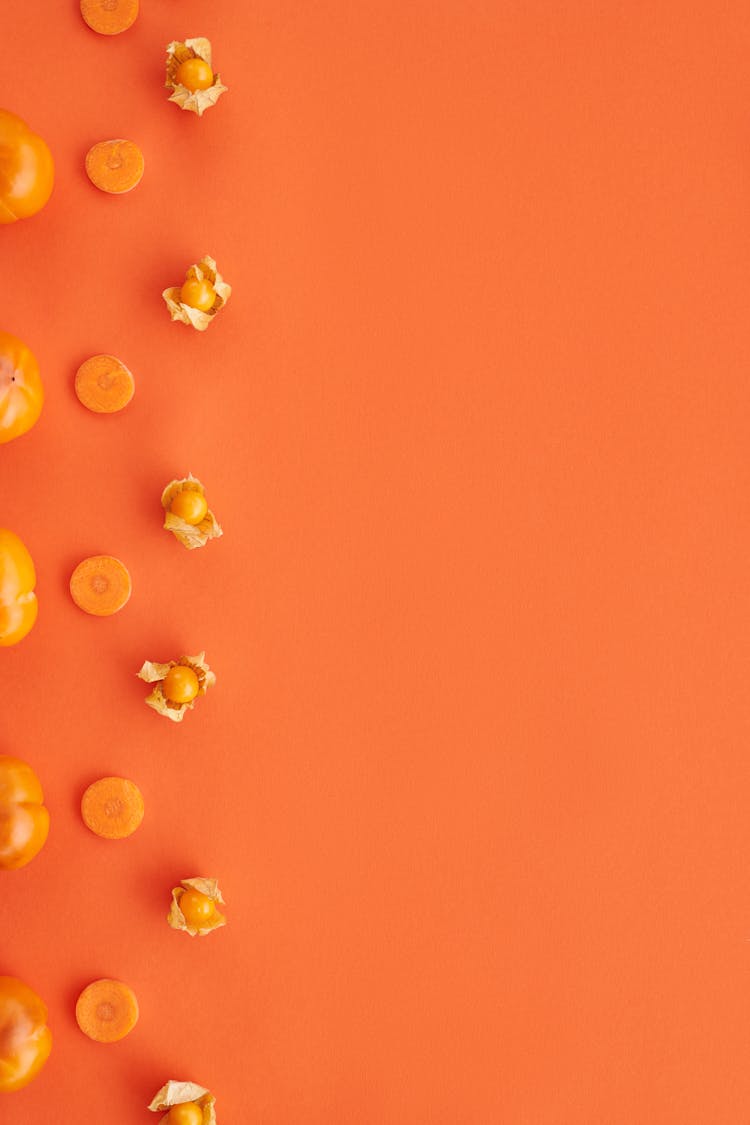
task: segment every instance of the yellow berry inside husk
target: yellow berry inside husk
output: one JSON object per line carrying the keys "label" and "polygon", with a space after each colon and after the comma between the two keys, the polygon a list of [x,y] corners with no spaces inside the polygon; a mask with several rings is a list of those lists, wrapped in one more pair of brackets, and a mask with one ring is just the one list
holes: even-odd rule
{"label": "yellow berry inside husk", "polygon": [[183,489],[175,495],[170,504],[170,511],[188,524],[195,526],[201,522],[207,513],[208,505],[205,496],[196,490],[192,489]]}
{"label": "yellow berry inside husk", "polygon": [[162,692],[166,699],[174,703],[183,704],[191,702],[199,693],[199,680],[194,670],[190,667],[177,664],[170,669],[162,682]]}
{"label": "yellow berry inside husk", "polygon": [[188,278],[183,284],[180,291],[180,302],[193,308],[206,312],[212,308],[217,294],[212,284],[206,279]]}
{"label": "yellow berry inside husk", "polygon": [[192,888],[184,891],[179,900],[179,907],[188,925],[200,928],[211,919],[215,912],[215,906],[213,900],[207,895]]}
{"label": "yellow berry inside husk", "polygon": [[175,82],[185,87],[192,92],[208,89],[213,85],[214,77],[212,70],[208,63],[199,57],[185,59],[178,67],[175,74]]}
{"label": "yellow berry inside husk", "polygon": [[194,1102],[186,1102],[173,1105],[163,1120],[166,1125],[198,1125],[202,1125],[203,1121],[203,1112],[200,1106]]}

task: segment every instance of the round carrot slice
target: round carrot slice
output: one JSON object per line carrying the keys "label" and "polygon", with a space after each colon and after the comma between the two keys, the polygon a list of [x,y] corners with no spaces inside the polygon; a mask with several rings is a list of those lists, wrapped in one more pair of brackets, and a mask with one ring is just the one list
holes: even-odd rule
{"label": "round carrot slice", "polygon": [[80,0],[81,15],[88,26],[94,31],[104,35],[115,35],[125,31],[132,25],[138,16],[139,8],[139,0]]}
{"label": "round carrot slice", "polygon": [[139,1011],[137,999],[131,987],[122,981],[104,978],[92,982],[81,993],[76,1004],[76,1020],[81,1031],[94,1041],[102,1043],[111,1043],[122,1039],[132,1031],[138,1021]]}
{"label": "round carrot slice", "polygon": [[102,191],[113,194],[124,194],[136,187],[143,175],[145,163],[142,151],[135,142],[125,139],[103,140],[93,145],[86,154],[85,161],[86,173],[93,184]]}
{"label": "round carrot slice", "polygon": [[84,792],[81,803],[82,818],[89,829],[97,835],[106,839],[123,839],[133,834],[141,824],[144,814],[144,803],[142,795],[136,784],[126,778],[116,777],[106,777],[94,782]]}
{"label": "round carrot slice", "polygon": [[70,589],[71,597],[78,607],[90,614],[98,616],[109,616],[121,610],[131,596],[132,584],[129,572],[123,563],[117,558],[107,555],[90,556],[81,561],[75,569],[70,579]]}
{"label": "round carrot slice", "polygon": [[108,354],[98,354],[84,361],[78,369],[75,378],[75,392],[80,402],[91,411],[98,413],[112,413],[122,410],[132,399],[136,387],[133,375],[123,362],[116,357]]}

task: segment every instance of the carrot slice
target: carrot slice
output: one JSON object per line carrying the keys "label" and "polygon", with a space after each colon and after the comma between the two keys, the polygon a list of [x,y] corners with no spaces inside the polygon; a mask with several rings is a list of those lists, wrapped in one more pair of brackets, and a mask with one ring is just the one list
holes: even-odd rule
{"label": "carrot slice", "polygon": [[81,803],[82,818],[89,829],[97,835],[106,839],[123,839],[134,833],[141,823],[144,815],[144,802],[142,794],[135,783],[123,777],[104,777],[92,783],[84,792]]}
{"label": "carrot slice", "polygon": [[110,1043],[120,1040],[130,1033],[137,1023],[139,1014],[138,1001],[131,987],[122,981],[104,978],[92,982],[81,993],[76,1004],[76,1020],[81,1031],[94,1041],[102,1043]]}
{"label": "carrot slice", "polygon": [[129,572],[124,564],[117,558],[107,555],[96,555],[82,560],[75,569],[70,579],[70,589],[71,597],[78,607],[90,614],[98,616],[109,616],[121,610],[131,596],[132,584]]}
{"label": "carrot slice", "polygon": [[139,9],[139,0],[80,0],[81,15],[88,26],[94,31],[104,35],[115,35],[125,31],[133,24],[138,15]]}
{"label": "carrot slice", "polygon": [[86,154],[85,161],[86,172],[91,182],[102,191],[113,194],[124,194],[135,188],[142,178],[145,166],[143,153],[136,143],[130,140],[121,138],[101,141],[93,145]]}
{"label": "carrot slice", "polygon": [[135,381],[131,372],[123,362],[116,357],[108,354],[98,354],[84,361],[78,369],[75,378],[75,392],[80,402],[91,411],[98,413],[112,413],[122,410],[132,399],[135,388]]}

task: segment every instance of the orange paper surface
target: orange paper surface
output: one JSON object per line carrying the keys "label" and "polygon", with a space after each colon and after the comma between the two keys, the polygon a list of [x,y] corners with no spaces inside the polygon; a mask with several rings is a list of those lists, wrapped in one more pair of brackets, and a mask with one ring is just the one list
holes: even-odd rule
{"label": "orange paper surface", "polygon": [[[0,1122],[36,1125],[78,1116],[149,1125],[148,1101],[169,1078],[195,1081],[215,1093],[218,1125],[632,1125],[636,1122],[741,1125],[750,1105],[748,639],[750,72],[748,6],[467,0],[329,2],[145,0],[131,30],[107,39],[84,26],[75,1],[28,0],[5,15],[1,101],[46,138],[57,162],[56,190],[42,214],[0,230],[1,327],[25,340],[38,357],[48,399],[34,430],[0,449],[0,523],[22,535],[38,566],[39,623],[19,646],[2,651],[1,751],[29,760],[42,780],[53,823],[45,850],[24,870],[0,875],[0,972],[20,976],[48,1001],[55,1046],[44,1072],[24,1091],[0,1097]],[[200,119],[169,103],[163,84],[166,43],[205,35],[228,92]],[[178,726],[147,709],[139,666],[203,651],[218,681]],[[127,1040],[104,1047],[75,1028],[74,998],[96,977],[125,979],[139,996],[140,1022]],[[145,796],[145,821],[129,840],[102,841],[82,825],[78,802],[88,783],[110,773],[133,778]],[[207,252],[234,290],[205,334],[171,322],[160,294]],[[88,618],[69,600],[67,578],[83,556],[116,554],[132,573],[133,598],[115,618]],[[161,489],[191,472],[201,480],[225,535],[190,553],[162,528]],[[91,415],[76,401],[72,382],[79,363],[98,352],[117,354],[135,374],[136,397],[121,415]],[[194,875],[220,879],[228,926],[195,940],[166,926],[171,887]],[[145,177],[130,195],[106,196],[87,181],[83,157],[95,141],[131,137],[145,153]]]}

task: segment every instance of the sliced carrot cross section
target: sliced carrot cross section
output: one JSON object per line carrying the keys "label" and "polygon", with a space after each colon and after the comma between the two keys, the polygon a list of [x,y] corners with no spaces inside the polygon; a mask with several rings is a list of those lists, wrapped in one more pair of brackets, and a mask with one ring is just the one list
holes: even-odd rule
{"label": "sliced carrot cross section", "polygon": [[85,157],[85,168],[89,179],[99,190],[112,194],[124,194],[135,188],[142,178],[145,166],[144,156],[138,145],[130,140],[121,138],[98,142],[90,148]]}
{"label": "sliced carrot cross section", "polygon": [[108,616],[120,611],[130,598],[132,590],[132,581],[127,567],[117,558],[107,555],[96,555],[82,560],[74,570],[69,583],[71,596],[76,605],[87,613],[98,616]]}
{"label": "sliced carrot cross section", "polygon": [[94,31],[103,35],[114,35],[124,32],[135,22],[139,12],[139,0],[80,0],[80,11],[85,22]]}
{"label": "sliced carrot cross section", "polygon": [[139,1015],[138,1001],[132,988],[124,982],[117,980],[104,978],[92,982],[81,993],[76,1004],[76,1020],[81,1031],[94,1041],[102,1043],[112,1043],[120,1040],[130,1033],[136,1025]]}
{"label": "sliced carrot cross section", "polygon": [[84,361],[77,370],[75,378],[75,392],[80,402],[88,409],[96,413],[114,413],[123,409],[132,399],[135,389],[135,381],[132,373],[123,362],[113,355],[105,354],[97,354]]}
{"label": "sliced carrot cross section", "polygon": [[99,779],[90,785],[83,794],[81,805],[82,818],[89,829],[100,837],[108,839],[123,839],[133,834],[140,825],[143,819],[145,807],[141,792],[135,783],[125,778],[112,776]]}

